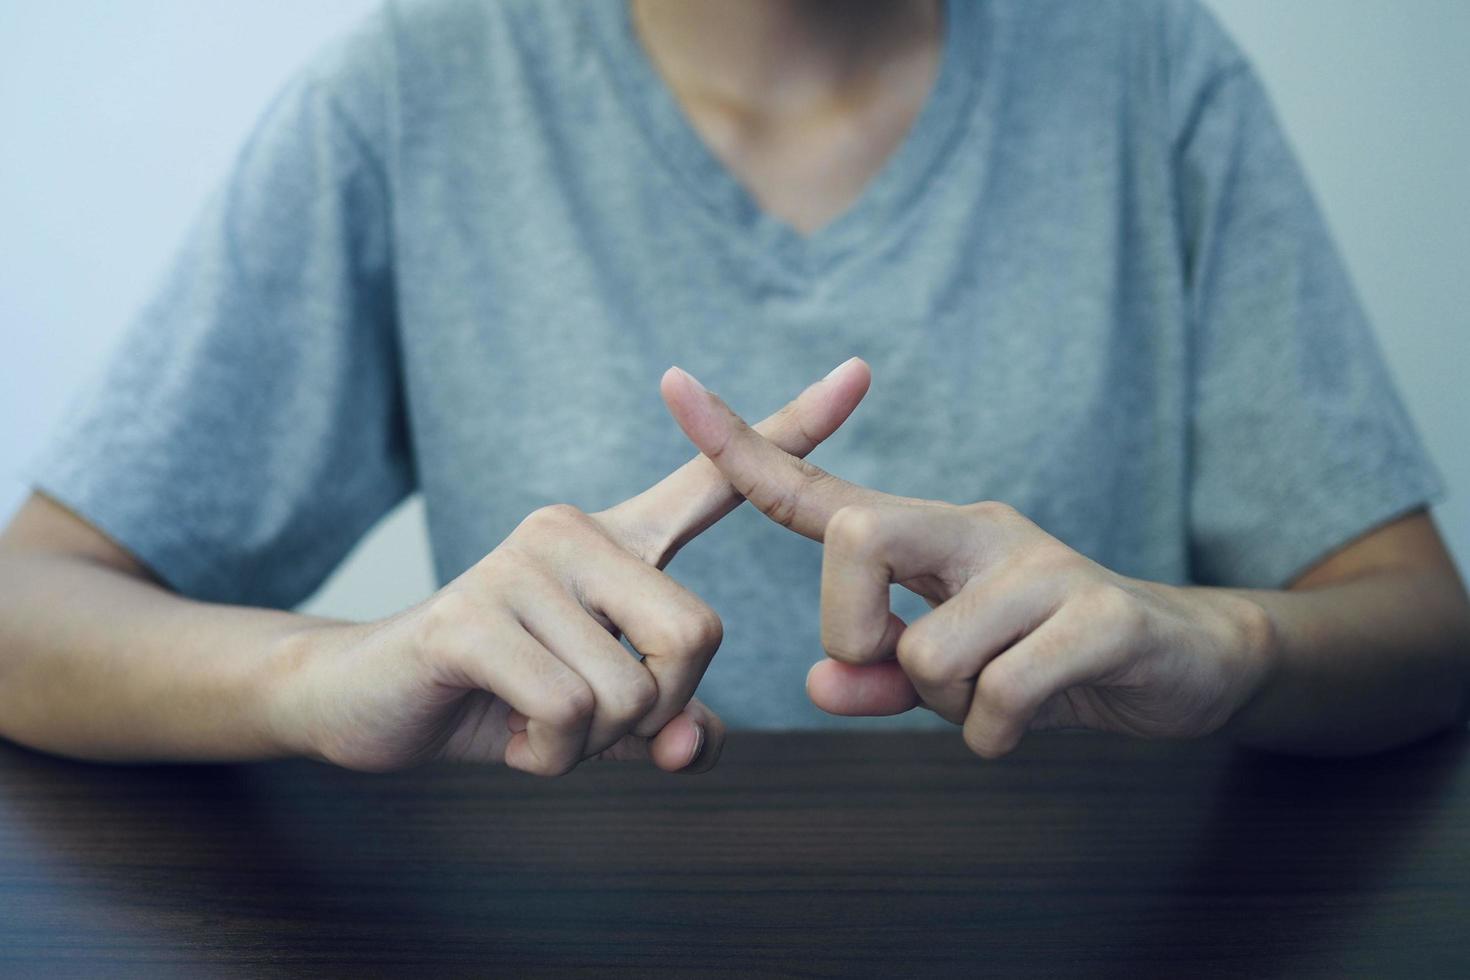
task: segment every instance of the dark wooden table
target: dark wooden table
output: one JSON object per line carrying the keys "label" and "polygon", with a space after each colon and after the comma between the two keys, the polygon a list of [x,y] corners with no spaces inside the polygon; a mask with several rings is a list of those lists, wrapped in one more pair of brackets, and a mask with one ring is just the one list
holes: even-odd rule
{"label": "dark wooden table", "polygon": [[629,765],[590,765],[557,782],[478,768],[440,767],[383,777],[350,773],[304,762],[243,766],[107,768],[57,760],[0,743],[0,973],[27,975],[496,974],[675,974],[1167,976],[1470,976],[1470,737],[1456,734],[1375,758],[1334,762],[1292,760],[1236,751],[1219,742],[1167,744],[1065,734],[1032,738],[1013,758],[985,764],[949,735],[739,735],[713,775],[675,778]]}

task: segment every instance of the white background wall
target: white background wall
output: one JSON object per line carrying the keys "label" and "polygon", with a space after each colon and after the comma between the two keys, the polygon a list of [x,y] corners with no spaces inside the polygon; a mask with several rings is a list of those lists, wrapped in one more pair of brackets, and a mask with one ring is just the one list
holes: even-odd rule
{"label": "white background wall", "polygon": [[[372,0],[212,0],[0,0],[0,518],[5,520],[27,491],[17,473],[72,394],[110,348],[129,315],[144,299],[191,217],[269,96],[318,45],[369,9]],[[1211,5],[1254,58],[1273,93],[1379,329],[1388,360],[1451,491],[1436,515],[1464,571],[1470,568],[1470,409],[1470,243],[1470,0],[1212,0]],[[412,502],[382,524],[312,602],[316,610],[351,617],[379,615],[411,602],[432,588],[420,507]]]}

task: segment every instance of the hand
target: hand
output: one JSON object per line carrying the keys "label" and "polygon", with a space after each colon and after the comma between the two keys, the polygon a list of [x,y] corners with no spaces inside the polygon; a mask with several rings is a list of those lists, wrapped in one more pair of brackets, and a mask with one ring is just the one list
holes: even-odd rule
{"label": "hand", "polygon": [[[435,758],[498,762],[536,774],[563,774],[588,757],[648,758],[665,771],[703,771],[715,764],[725,731],[717,716],[691,697],[722,637],[722,624],[713,610],[662,571],[680,547],[742,502],[717,469],[699,456],[646,491],[601,513],[587,514],[562,504],[531,513],[495,550],[425,602],[384,621],[363,625],[326,624],[292,636],[277,717],[287,743],[347,767],[381,771]],[[866,392],[869,378],[865,364],[846,363],[760,425],[773,444],[803,456],[841,424]],[[618,643],[622,634],[642,656],[641,662]]]}
{"label": "hand", "polygon": [[[790,455],[752,429],[689,375],[675,368],[661,382],[665,402],[687,436],[742,494],[776,523],[824,543],[821,595],[822,643],[831,659],[817,664],[808,676],[808,693],[818,706],[837,715],[899,714],[919,704],[964,727],[965,742],[978,754],[993,758],[1013,749],[1028,729],[1084,727],[1144,736],[1205,735],[1223,725],[1264,682],[1270,659],[1270,624],[1260,606],[1232,592],[1171,587],[1123,577],[1080,555],[1004,504],[985,502],[965,506],[889,495],[848,483]],[[934,610],[908,626],[889,610],[889,583],[898,583],[925,598]]]}

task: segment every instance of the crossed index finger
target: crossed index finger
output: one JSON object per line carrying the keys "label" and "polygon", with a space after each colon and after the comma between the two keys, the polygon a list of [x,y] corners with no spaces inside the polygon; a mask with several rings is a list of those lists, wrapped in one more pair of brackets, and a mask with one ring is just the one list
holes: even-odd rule
{"label": "crossed index finger", "polygon": [[719,470],[734,489],[775,522],[814,540],[822,541],[829,519],[841,508],[852,505],[875,505],[920,502],[889,495],[845,481],[784,451],[749,426],[718,397],[677,366],[665,373],[660,386],[666,405],[686,435]]}
{"label": "crossed index finger", "polygon": [[[743,496],[704,454],[694,458],[645,491],[597,515],[621,545],[654,566],[662,569],[680,548],[742,503]],[[871,375],[865,362],[852,357],[758,425],[756,430],[793,459],[810,452],[845,421],[867,391]],[[664,387],[667,399],[669,375],[665,374]]]}

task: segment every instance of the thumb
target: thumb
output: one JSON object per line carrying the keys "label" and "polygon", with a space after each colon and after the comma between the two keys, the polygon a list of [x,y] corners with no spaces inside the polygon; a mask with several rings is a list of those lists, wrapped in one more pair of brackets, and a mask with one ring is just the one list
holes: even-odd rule
{"label": "thumb", "polygon": [[922,700],[896,660],[889,660],[863,665],[852,665],[827,658],[815,664],[809,672],[806,683],[808,695],[817,707],[831,714],[847,716],[882,716],[900,714],[920,705]]}
{"label": "thumb", "polygon": [[691,699],[686,708],[667,723],[658,733],[651,737],[628,735],[598,755],[598,759],[606,761],[651,761],[663,771],[685,774],[696,774],[709,771],[717,762],[723,749],[726,729],[721,719],[698,699]]}

